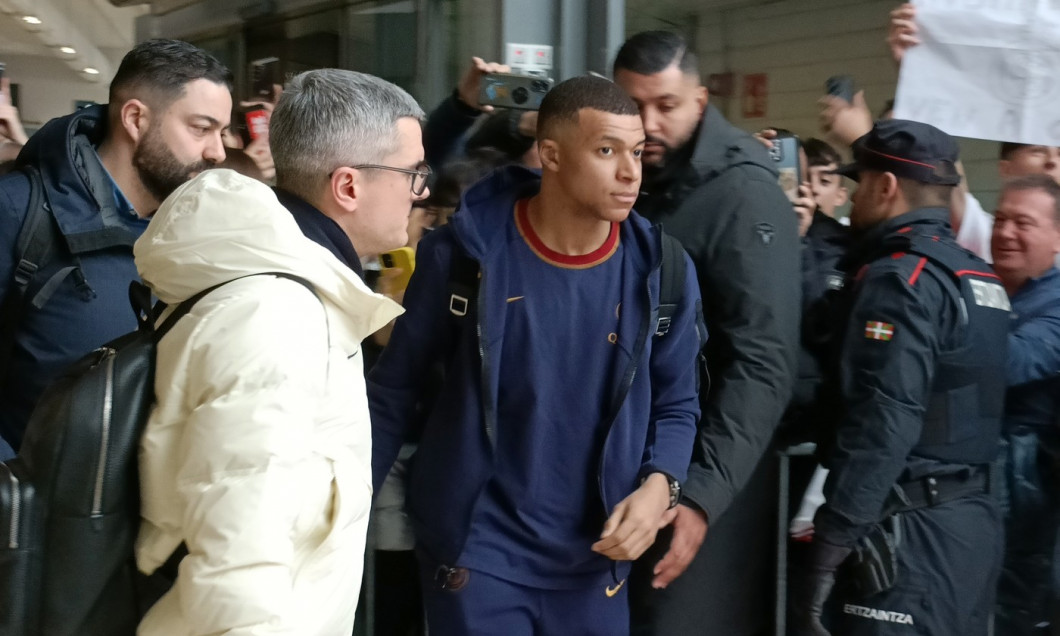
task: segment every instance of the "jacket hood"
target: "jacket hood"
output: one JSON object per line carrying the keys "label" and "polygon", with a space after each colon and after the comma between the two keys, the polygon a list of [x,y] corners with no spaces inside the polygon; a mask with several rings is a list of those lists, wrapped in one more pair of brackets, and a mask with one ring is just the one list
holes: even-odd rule
{"label": "jacket hood", "polygon": [[329,319],[338,319],[346,335],[358,343],[401,313],[400,306],[383,296],[370,291],[356,274],[324,248],[305,237],[291,215],[279,202],[268,186],[230,170],[214,169],[204,172],[175,191],[156,212],[148,228],[134,246],[135,263],[142,277],[159,299],[168,304],[178,303],[209,287],[251,274],[282,272],[297,275],[311,282],[328,308]]}
{"label": "jacket hood", "polygon": [[695,149],[691,161],[692,165],[701,178],[707,179],[731,167],[741,164],[752,164],[761,167],[778,177],[777,170],[765,147],[752,136],[729,123],[716,108],[708,104],[697,135]]}
{"label": "jacket hood", "polygon": [[[114,186],[95,150],[105,136],[107,119],[107,105],[98,105],[76,111],[69,115],[51,120],[32,136],[21,151],[16,162],[17,166],[32,165],[38,167],[49,197],[49,201],[64,235],[76,242],[76,235],[99,231],[104,227],[103,210],[113,213],[115,207],[113,190]],[[95,206],[85,206],[86,199],[93,202]],[[131,234],[127,244],[133,243]]]}
{"label": "jacket hood", "polygon": [[482,260],[488,252],[488,247],[503,242],[494,240],[498,233],[503,233],[508,223],[508,218],[504,211],[511,211],[517,200],[536,195],[540,189],[541,177],[540,173],[520,165],[509,165],[496,170],[464,191],[458,211],[449,221],[460,243],[471,257]]}

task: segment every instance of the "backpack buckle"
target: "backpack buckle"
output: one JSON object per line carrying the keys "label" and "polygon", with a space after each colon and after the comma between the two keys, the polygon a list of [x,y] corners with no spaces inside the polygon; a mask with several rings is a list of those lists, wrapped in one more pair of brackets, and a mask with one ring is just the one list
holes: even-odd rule
{"label": "backpack buckle", "polygon": [[468,298],[454,293],[451,296],[449,309],[452,314],[459,317],[462,317],[466,315],[469,307],[469,302]]}
{"label": "backpack buckle", "polygon": [[39,269],[37,265],[25,259],[20,260],[15,269],[14,275],[14,279],[19,287],[23,287],[27,285]]}
{"label": "backpack buckle", "polygon": [[672,320],[668,315],[663,317],[659,317],[657,322],[657,326],[655,334],[657,336],[665,336],[669,332],[671,325]]}

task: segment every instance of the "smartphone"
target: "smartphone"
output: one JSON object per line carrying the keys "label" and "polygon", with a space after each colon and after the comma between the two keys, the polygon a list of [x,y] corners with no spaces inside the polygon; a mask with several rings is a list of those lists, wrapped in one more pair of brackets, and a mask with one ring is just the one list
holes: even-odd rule
{"label": "smartphone", "polygon": [[[0,80],[2,80],[4,76],[4,73],[6,68],[6,64],[2,62],[0,62]],[[0,92],[2,92],[2,89],[0,89]]]}
{"label": "smartphone", "polygon": [[483,76],[480,85],[479,101],[480,105],[491,105],[496,107],[527,110],[538,110],[542,100],[554,83],[551,78],[513,74],[491,73]]}
{"label": "smartphone", "polygon": [[826,94],[839,97],[852,104],[854,92],[854,79],[849,75],[836,75],[827,79],[825,84]]}
{"label": "smartphone", "polygon": [[276,57],[268,57],[252,61],[250,65],[252,82],[251,91],[251,99],[264,99],[271,102],[274,98],[274,85],[280,83],[279,66],[280,60]]}
{"label": "smartphone", "polygon": [[396,290],[405,290],[415,268],[415,254],[413,249],[409,247],[402,247],[397,249],[382,253],[380,256],[380,261],[384,273],[388,270],[401,268],[401,273],[395,278],[393,283]]}
{"label": "smartphone", "polygon": [[242,139],[245,147],[255,140],[267,133],[269,122],[267,113],[265,107],[259,104],[237,108],[237,115],[233,118],[236,123],[236,128]]}
{"label": "smartphone", "polygon": [[779,174],[778,183],[789,199],[793,202],[798,198],[798,190],[801,180],[800,157],[799,149],[800,145],[798,137],[790,133],[780,133],[773,140],[769,153],[774,162]]}

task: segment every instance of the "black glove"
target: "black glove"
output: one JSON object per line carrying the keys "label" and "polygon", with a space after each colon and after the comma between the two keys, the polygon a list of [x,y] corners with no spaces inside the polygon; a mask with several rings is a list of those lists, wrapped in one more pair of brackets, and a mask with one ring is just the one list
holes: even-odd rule
{"label": "black glove", "polygon": [[821,622],[824,605],[830,595],[835,582],[836,569],[848,556],[853,550],[832,545],[815,538],[812,544],[810,562],[806,570],[791,578],[793,586],[790,588],[792,623],[790,632],[796,636],[831,636]]}

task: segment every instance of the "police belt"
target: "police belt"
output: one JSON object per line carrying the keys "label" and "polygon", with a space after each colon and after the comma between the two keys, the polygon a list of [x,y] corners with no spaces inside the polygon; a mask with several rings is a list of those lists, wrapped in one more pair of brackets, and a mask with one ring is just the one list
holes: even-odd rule
{"label": "police belt", "polygon": [[990,482],[989,469],[982,468],[970,474],[962,473],[926,477],[916,480],[895,485],[891,505],[887,507],[889,514],[904,512],[935,506],[967,496],[988,493]]}

